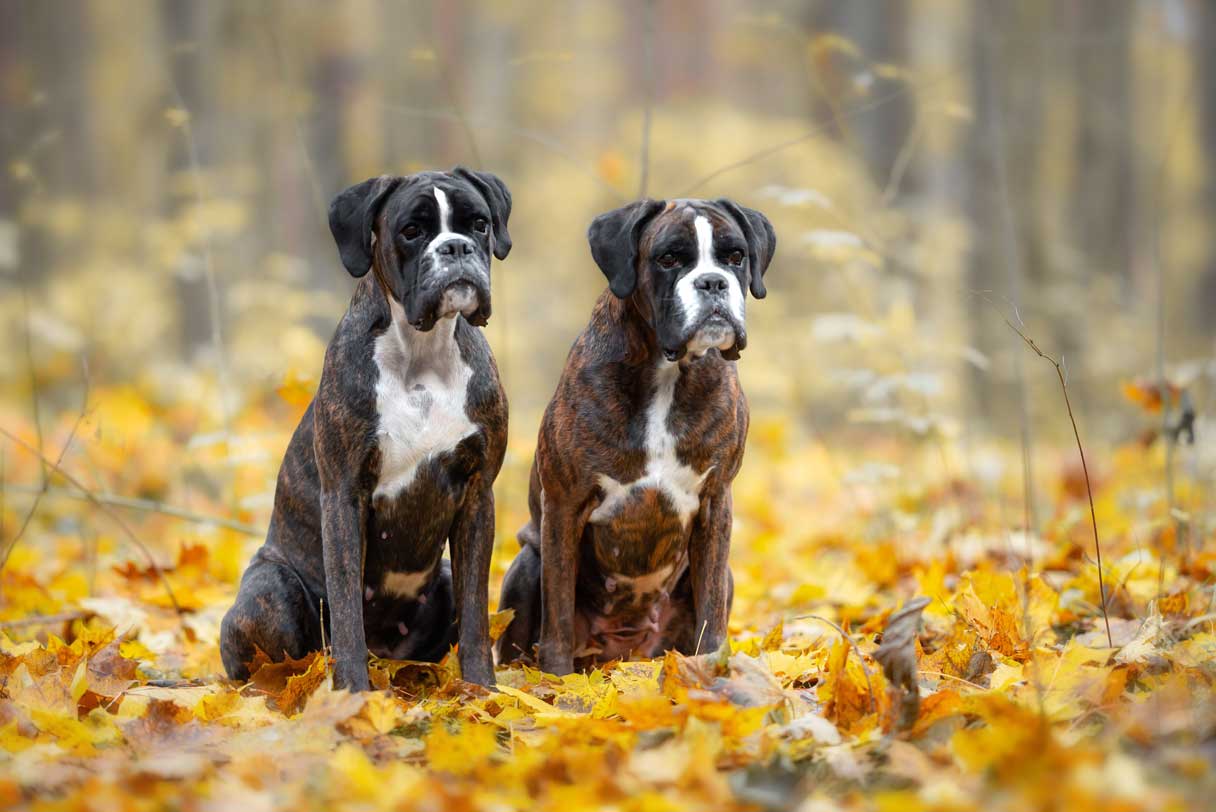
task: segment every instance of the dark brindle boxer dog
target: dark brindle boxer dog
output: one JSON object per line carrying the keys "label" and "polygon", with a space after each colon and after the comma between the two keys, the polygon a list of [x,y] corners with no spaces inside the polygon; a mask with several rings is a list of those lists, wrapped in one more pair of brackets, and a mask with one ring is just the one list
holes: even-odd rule
{"label": "dark brindle boxer dog", "polygon": [[[221,625],[221,651],[230,678],[247,680],[256,646],[273,658],[299,657],[322,646],[322,626],[328,629],[335,662],[334,686],[357,690],[369,688],[368,650],[385,657],[436,660],[457,640],[463,678],[486,685],[494,683],[488,628],[487,591],[494,522],[493,482],[502,464],[507,434],[507,404],[489,347],[480,330],[490,315],[490,255],[503,260],[512,246],[506,225],[512,204],[507,187],[494,175],[457,168],[452,171],[370,179],[339,194],[330,206],[329,219],[342,263],[353,276],[362,278],[327,350],[318,392],[292,437],[280,470],[268,538],[243,575],[238,598]],[[451,568],[441,557],[450,542]]]}
{"label": "dark brindle boxer dog", "polygon": [[554,674],[630,655],[653,656],[669,648],[688,653],[715,650],[725,638],[734,585],[727,563],[731,526],[731,483],[741,465],[749,415],[734,363],[746,343],[744,290],[764,298],[763,276],[777,244],[770,222],[761,214],[726,200],[645,200],[598,217],[588,230],[592,254],[611,286],[597,301],[589,324],[575,343],[542,424],[530,481],[530,522],[520,533],[522,548],[505,578],[500,604],[517,612],[498,648],[501,661],[527,656],[538,641],[540,667]]}

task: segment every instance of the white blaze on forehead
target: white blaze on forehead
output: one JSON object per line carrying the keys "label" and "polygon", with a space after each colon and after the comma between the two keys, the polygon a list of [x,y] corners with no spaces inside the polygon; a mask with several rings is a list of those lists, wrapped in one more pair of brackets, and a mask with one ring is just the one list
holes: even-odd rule
{"label": "white blaze on forehead", "polygon": [[686,329],[693,327],[701,318],[706,298],[694,287],[698,279],[705,276],[716,276],[727,280],[726,304],[732,315],[741,325],[744,321],[745,315],[744,297],[740,283],[733,272],[717,264],[714,255],[712,226],[705,215],[697,215],[694,220],[694,228],[697,236],[698,254],[697,264],[676,283],[676,296],[681,305]]}
{"label": "white blaze on forehead", "polygon": [[668,497],[685,528],[699,507],[699,493],[713,466],[700,474],[677,458],[676,438],[669,430],[667,424],[674,398],[675,387],[680,372],[678,364],[662,361],[656,372],[656,389],[647,414],[645,441],[647,464],[644,476],[625,485],[607,475],[600,474],[599,483],[604,493],[604,498],[591,515],[589,521],[598,524],[608,523],[633,490],[640,488],[653,488],[662,490]]}
{"label": "white blaze on forehead", "polygon": [[432,255],[432,259],[437,261],[437,250],[440,245],[454,239],[460,240],[472,244],[472,240],[468,236],[451,231],[451,222],[452,206],[445,191],[434,185],[433,191],[438,207],[440,223],[440,230],[430,242],[425,250]]}
{"label": "white blaze on forehead", "polygon": [[698,267],[709,267],[714,266],[713,249],[713,238],[712,227],[705,215],[697,215],[694,220],[694,228],[697,236],[698,250]]}
{"label": "white blaze on forehead", "polygon": [[445,233],[450,232],[450,222],[451,208],[445,192],[438,187],[433,187],[434,195],[437,201],[440,217],[441,233]]}

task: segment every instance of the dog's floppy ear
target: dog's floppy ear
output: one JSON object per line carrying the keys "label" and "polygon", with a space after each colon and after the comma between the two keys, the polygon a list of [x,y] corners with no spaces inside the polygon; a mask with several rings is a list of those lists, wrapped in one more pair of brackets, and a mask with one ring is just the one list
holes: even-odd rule
{"label": "dog's floppy ear", "polygon": [[352,186],[336,196],[330,204],[328,215],[330,228],[338,248],[341,262],[350,274],[357,278],[364,276],[371,268],[372,258],[372,236],[375,225],[375,219],[387,195],[399,186],[403,178],[396,176],[383,175]]}
{"label": "dog's floppy ear", "polygon": [[493,234],[493,255],[500,260],[505,259],[511,250],[512,242],[507,226],[512,207],[512,197],[505,183],[498,177],[491,173],[472,170],[457,165],[450,173],[467,181],[479,191],[488,204],[491,212],[491,226]]}
{"label": "dog's floppy ear", "polygon": [[609,287],[614,295],[623,299],[632,294],[637,285],[637,266],[639,241],[643,230],[650,220],[663,209],[663,202],[646,198],[601,215],[593,220],[587,232],[593,258],[609,281]]}
{"label": "dog's floppy ear", "polygon": [[763,282],[763,277],[774,255],[776,246],[776,236],[770,221],[759,211],[741,206],[728,199],[721,199],[715,202],[730,213],[743,231],[748,247],[748,256],[750,272],[750,291],[757,300],[766,297],[766,289]]}

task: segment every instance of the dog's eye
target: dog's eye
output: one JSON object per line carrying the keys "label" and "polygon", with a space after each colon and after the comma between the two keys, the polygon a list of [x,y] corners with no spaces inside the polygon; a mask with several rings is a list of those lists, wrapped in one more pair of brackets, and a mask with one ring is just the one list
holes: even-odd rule
{"label": "dog's eye", "polygon": [[405,226],[402,230],[401,233],[404,238],[408,240],[416,239],[421,233],[421,229],[416,224],[410,223]]}
{"label": "dog's eye", "polygon": [[477,218],[474,222],[473,227],[476,232],[481,234],[485,234],[488,232],[489,224],[487,220],[483,218]]}
{"label": "dog's eye", "polygon": [[728,255],[728,262],[733,266],[742,266],[744,259],[744,255],[742,251],[735,250]]}
{"label": "dog's eye", "polygon": [[665,253],[659,257],[657,261],[660,267],[667,269],[673,269],[678,263],[677,257],[670,253]]}

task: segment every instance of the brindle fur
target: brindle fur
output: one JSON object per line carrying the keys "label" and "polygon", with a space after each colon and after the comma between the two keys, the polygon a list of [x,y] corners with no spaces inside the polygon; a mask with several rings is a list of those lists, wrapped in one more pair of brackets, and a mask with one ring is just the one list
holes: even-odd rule
{"label": "brindle fur", "polygon": [[[503,460],[507,431],[507,403],[491,351],[483,334],[458,314],[453,329],[461,357],[474,371],[467,390],[465,412],[476,430],[451,450],[424,460],[411,484],[393,497],[372,497],[380,475],[376,389],[379,372],[373,356],[377,337],[394,327],[388,295],[400,301],[408,283],[401,270],[409,259],[398,255],[394,201],[390,198],[374,221],[377,239],[369,260],[373,273],[363,276],[327,350],[319,388],[290,441],[277,481],[274,509],[267,538],[243,576],[237,602],[222,621],[221,654],[230,678],[247,679],[256,647],[276,659],[286,655],[297,658],[322,646],[322,627],[333,649],[335,687],[368,689],[367,652],[401,659],[438,660],[458,641],[463,675],[468,680],[492,685],[494,678],[488,632],[487,593],[494,524],[493,484]],[[435,567],[413,601],[380,590],[385,572],[416,572]],[[396,180],[395,194],[408,196],[411,186],[454,179],[439,172]],[[505,229],[506,209],[489,202],[507,247],[497,246],[494,255],[503,257],[510,244]],[[445,544],[450,544],[451,566],[441,560]]]}
{"label": "brindle fur", "polygon": [[[727,561],[731,526],[731,483],[742,465],[749,410],[733,362],[714,349],[697,359],[682,357],[666,428],[675,436],[678,461],[705,475],[696,512],[685,526],[664,491],[634,490],[607,523],[591,524],[588,519],[605,496],[598,477],[604,473],[623,483],[641,478],[647,464],[647,413],[656,389],[656,376],[671,342],[656,325],[664,312],[650,257],[652,244],[690,227],[692,213],[707,215],[716,231],[751,231],[723,206],[690,200],[683,205],[668,204],[637,230],[636,282],[625,299],[615,296],[616,283],[597,300],[589,323],[574,344],[541,426],[528,489],[531,520],[520,532],[521,549],[504,582],[500,605],[517,613],[498,645],[500,660],[529,659],[538,643],[540,667],[557,674],[629,654],[654,656],[669,648],[688,653],[715,650],[725,638],[733,588]],[[643,577],[670,565],[670,576],[643,595],[627,589],[617,576]],[[775,243],[769,228],[761,255],[753,265],[758,275],[767,265]],[[728,356],[741,349],[746,337],[741,334]],[[652,634],[632,633],[649,624]]]}

